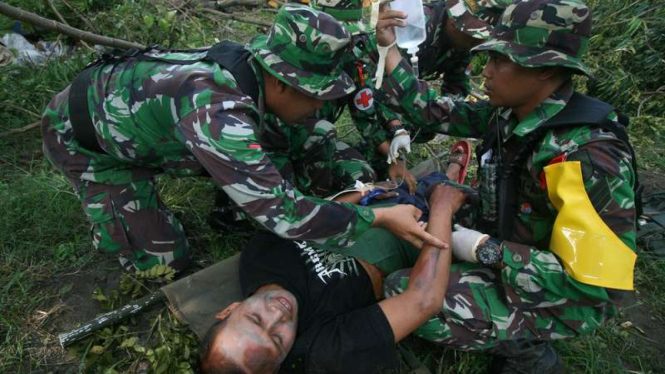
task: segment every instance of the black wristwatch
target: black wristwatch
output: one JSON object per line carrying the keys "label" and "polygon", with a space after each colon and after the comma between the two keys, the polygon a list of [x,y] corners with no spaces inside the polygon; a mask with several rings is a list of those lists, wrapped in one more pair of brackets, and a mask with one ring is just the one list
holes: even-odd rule
{"label": "black wristwatch", "polygon": [[398,125],[393,127],[388,130],[388,134],[390,135],[390,138],[394,138],[395,137],[395,133],[400,130],[404,130],[406,131],[404,127],[402,125]]}
{"label": "black wristwatch", "polygon": [[479,263],[485,266],[495,268],[501,263],[502,259],[502,255],[501,242],[497,240],[490,237],[484,242],[477,247],[476,252]]}

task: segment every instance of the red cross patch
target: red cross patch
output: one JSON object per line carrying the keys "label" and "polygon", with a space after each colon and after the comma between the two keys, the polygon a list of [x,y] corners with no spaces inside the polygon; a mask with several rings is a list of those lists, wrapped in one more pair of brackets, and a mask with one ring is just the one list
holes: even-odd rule
{"label": "red cross patch", "polygon": [[371,89],[366,87],[356,93],[354,97],[354,103],[357,108],[362,111],[365,111],[369,109],[373,106],[373,93]]}

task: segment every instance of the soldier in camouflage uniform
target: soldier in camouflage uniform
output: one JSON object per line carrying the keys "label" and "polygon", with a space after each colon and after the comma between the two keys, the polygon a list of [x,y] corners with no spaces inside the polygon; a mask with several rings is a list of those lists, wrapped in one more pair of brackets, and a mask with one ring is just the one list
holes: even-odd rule
{"label": "soldier in camouflage uniform", "polygon": [[[316,114],[296,126],[280,120],[270,113],[266,113],[265,127],[262,132],[261,145],[282,176],[301,192],[319,197],[326,197],[346,189],[353,188],[357,180],[366,183],[375,181],[377,176],[373,169],[358,150],[337,139],[337,131],[334,125],[346,106],[347,102],[352,102],[356,92],[363,88],[358,88],[352,93],[339,99],[326,101],[322,109],[318,110]],[[338,20],[351,33],[352,53],[346,53],[342,58],[343,69],[353,80],[356,87],[362,86],[362,81],[358,76],[357,67],[365,53],[362,49],[367,42],[367,29],[362,19],[362,0],[322,0],[314,8],[329,14]],[[246,229],[245,221],[237,221],[237,207],[232,207],[228,198],[222,190],[217,190],[215,206],[209,219],[213,227],[236,231]],[[363,113],[350,104],[351,113],[355,123],[359,125],[376,122],[376,113],[371,104],[371,92],[368,107]]]}
{"label": "soldier in camouflage uniform", "polygon": [[513,1],[499,0],[440,0],[436,2],[424,4],[424,11],[426,19],[426,29],[427,39],[420,46],[418,54],[421,79],[432,80],[443,78],[441,89],[441,94],[457,95],[464,98],[470,93],[466,71],[471,59],[470,49],[488,39],[493,27],[498,21],[503,11]]}
{"label": "soldier in camouflage uniform", "polygon": [[[466,70],[470,63],[471,56],[468,50],[489,38],[492,26],[497,23],[504,8],[513,1],[506,0],[440,0],[436,2],[424,4],[424,12],[426,19],[426,40],[420,45],[418,54],[421,79],[432,80],[444,78],[441,87],[441,94],[458,95],[462,98],[470,94]],[[432,139],[437,133],[437,127],[413,126],[406,121],[402,126],[402,118],[381,103],[382,95],[379,90],[374,105],[382,109],[377,121],[366,123],[355,122],[363,137],[363,142],[358,146],[380,175],[386,174],[386,164],[382,161],[388,153],[396,131],[403,127],[410,134],[415,134],[414,142],[423,143]],[[390,167],[403,169],[403,164]],[[401,149],[396,144],[391,149]]]}
{"label": "soldier in camouflage uniform", "polygon": [[[477,46],[474,51],[489,51],[490,59],[483,72],[490,101],[470,103],[439,95],[413,76],[410,66],[395,49],[390,50],[386,64],[388,77],[383,87],[395,104],[407,109],[405,116],[415,124],[426,126],[438,125],[440,132],[456,136],[485,138],[479,153],[482,215],[475,222],[474,230],[461,229],[453,234],[453,253],[464,261],[453,265],[445,301],[440,314],[423,325],[415,334],[431,341],[464,350],[485,350],[495,355],[492,373],[563,373],[561,361],[548,342],[593,331],[614,314],[623,292],[632,289],[635,243],[635,196],[636,172],[630,145],[613,132],[581,122],[569,121],[565,127],[545,128],[543,137],[537,137],[522,163],[516,161],[518,151],[531,136],[577,103],[599,102],[589,98],[584,102],[573,90],[571,74],[590,74],[581,57],[587,48],[591,29],[591,13],[579,0],[526,0],[507,7],[489,42]],[[386,284],[387,296],[403,292],[409,276],[409,269],[391,275]],[[516,211],[503,217],[491,202],[515,198]],[[513,190],[498,190],[492,180],[516,178],[502,173],[515,173],[518,178]],[[610,108],[601,118],[602,123],[620,128],[617,113]],[[377,36],[383,45],[388,45],[394,37],[391,28],[385,28]],[[497,222],[510,224],[512,229],[505,234]],[[405,17],[394,12],[383,15],[388,19]],[[583,115],[586,111],[584,106],[575,115]]]}
{"label": "soldier in camouflage uniform", "polygon": [[[361,0],[317,0],[313,6],[317,9],[329,14],[334,17],[346,27],[352,35],[353,52],[346,54],[343,61],[343,69],[354,81],[356,90],[346,97],[331,101],[325,103],[323,108],[317,112],[316,118],[321,118],[330,123],[335,123],[341,116],[345,108],[348,108],[352,121],[363,139],[362,143],[355,147],[360,150],[360,154],[353,148],[342,145],[351,159],[363,159],[363,168],[372,170],[372,178],[384,179],[388,177],[394,180],[408,173],[403,160],[388,167],[384,161],[387,154],[389,144],[388,140],[391,136],[387,124],[398,116],[376,99],[378,93],[375,88],[376,62],[375,58],[377,53],[375,38],[363,16],[363,11],[368,12],[367,8],[363,9],[363,3],[368,3]],[[346,169],[356,170],[360,168],[360,164],[347,163]],[[371,168],[365,160],[375,159],[375,154],[377,160],[381,158],[380,162],[372,162]],[[413,179],[407,174],[409,182]]]}
{"label": "soldier in camouflage uniform", "polygon": [[297,123],[321,107],[322,101],[348,95],[354,88],[351,80],[338,66],[350,39],[348,32],[330,16],[301,5],[289,5],[280,10],[268,35],[257,36],[247,46],[245,61],[258,86],[258,98],[254,99],[240,88],[241,82],[228,70],[204,58],[208,50],[163,52],[158,50],[148,51],[140,59],[132,57],[93,64],[87,87],[87,102],[93,137],[100,150],[94,151],[81,145],[81,138],[74,133],[68,97],[71,85],[53,99],[44,112],[42,126],[45,154],[72,184],[92,225],[93,245],[101,252],[119,254],[125,262],[141,270],[160,264],[168,264],[180,270],[188,265],[188,245],[182,225],[158,197],[154,180],[157,175],[165,173],[182,176],[209,174],[241,209],[264,227],[283,237],[341,246],[349,245],[371,226],[383,226],[408,239],[433,241],[440,246],[444,244],[425,233],[416,221],[417,211],[382,210],[326,201],[304,195],[281,176],[262,148],[261,143],[268,111],[288,123]]}

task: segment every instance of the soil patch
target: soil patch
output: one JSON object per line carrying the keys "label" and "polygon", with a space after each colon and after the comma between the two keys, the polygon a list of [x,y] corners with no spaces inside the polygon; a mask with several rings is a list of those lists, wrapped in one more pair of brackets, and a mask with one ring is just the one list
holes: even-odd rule
{"label": "soil patch", "polygon": [[624,298],[622,303],[626,321],[630,322],[632,326],[645,341],[644,345],[654,349],[657,352],[662,353],[651,357],[653,367],[658,369],[656,372],[665,373],[665,356],[661,354],[665,351],[665,320],[655,312],[651,306],[643,299],[641,295],[634,292],[629,292]]}

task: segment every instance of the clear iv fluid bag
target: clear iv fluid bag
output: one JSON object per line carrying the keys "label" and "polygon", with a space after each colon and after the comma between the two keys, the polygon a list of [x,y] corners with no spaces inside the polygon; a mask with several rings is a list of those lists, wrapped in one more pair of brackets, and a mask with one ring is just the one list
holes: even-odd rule
{"label": "clear iv fluid bag", "polygon": [[395,27],[397,40],[397,44],[401,49],[406,49],[408,53],[414,56],[418,51],[418,46],[426,40],[425,24],[426,22],[424,14],[422,0],[396,0],[390,3],[391,8],[397,10],[405,12],[408,16],[406,20],[407,25],[404,27]]}

